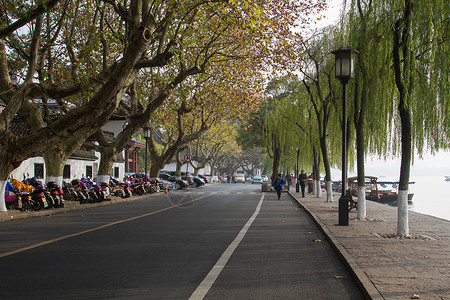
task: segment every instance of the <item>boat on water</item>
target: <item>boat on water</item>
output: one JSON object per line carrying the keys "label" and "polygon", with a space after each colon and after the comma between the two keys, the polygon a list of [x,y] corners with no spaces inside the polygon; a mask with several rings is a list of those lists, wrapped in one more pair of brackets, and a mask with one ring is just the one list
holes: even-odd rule
{"label": "boat on water", "polygon": [[[365,176],[366,198],[368,200],[384,203],[393,204],[397,202],[398,191],[399,181],[379,181],[378,177],[372,176]],[[348,180],[348,187],[350,191],[353,196],[357,196],[358,192],[358,186],[357,177],[349,177]],[[408,193],[408,202],[411,203],[414,195],[413,193]],[[414,182],[409,182],[409,184],[414,184]]]}

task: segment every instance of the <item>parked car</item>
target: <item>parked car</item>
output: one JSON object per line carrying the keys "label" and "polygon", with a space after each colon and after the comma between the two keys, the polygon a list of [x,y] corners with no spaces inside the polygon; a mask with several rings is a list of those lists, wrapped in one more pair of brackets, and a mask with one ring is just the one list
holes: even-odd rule
{"label": "parked car", "polygon": [[261,178],[262,176],[263,182],[268,182],[269,181],[269,177],[266,175],[262,175]]}
{"label": "parked car", "polygon": [[[192,186],[194,185],[194,177],[191,173],[187,172],[181,172],[181,179],[187,181],[191,187]],[[165,173],[167,173],[173,176],[176,176],[176,171],[169,171]]]}
{"label": "parked car", "polygon": [[199,175],[197,176],[204,180],[205,183],[209,183],[210,182],[208,178],[206,177],[208,176],[203,175]]}
{"label": "parked car", "polygon": [[205,181],[200,177],[196,176],[193,177],[194,184],[197,188],[198,187],[205,185]]}
{"label": "parked car", "polygon": [[219,176],[207,174],[202,175],[204,176],[208,179],[209,183],[219,182],[222,180],[219,177]]}
{"label": "parked car", "polygon": [[165,172],[161,172],[160,174],[160,178],[164,180],[166,180],[170,182],[174,182],[177,184],[177,188],[180,189],[187,188],[189,187],[189,183],[187,181],[180,179],[176,179],[175,176],[173,176]]}
{"label": "parked car", "polygon": [[252,182],[252,184],[256,183],[261,184],[263,183],[263,178],[260,176],[254,176]]}

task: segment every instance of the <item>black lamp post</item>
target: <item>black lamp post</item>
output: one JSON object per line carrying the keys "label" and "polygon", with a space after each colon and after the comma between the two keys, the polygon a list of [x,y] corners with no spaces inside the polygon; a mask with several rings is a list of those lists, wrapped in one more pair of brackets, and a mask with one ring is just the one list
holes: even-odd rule
{"label": "black lamp post", "polygon": [[351,47],[344,46],[332,52],[335,56],[335,78],[339,79],[343,87],[343,108],[342,135],[342,193],[339,202],[339,210],[338,225],[343,226],[349,226],[349,213],[348,208],[350,199],[346,196],[347,184],[347,110],[346,85],[353,76],[353,71],[354,65]]}
{"label": "black lamp post", "polygon": [[147,152],[148,139],[150,136],[150,128],[148,126],[144,126],[143,129],[143,134],[145,141],[145,168],[144,181],[146,184],[147,180]]}
{"label": "black lamp post", "polygon": [[296,173],[295,172],[296,179],[296,193],[299,193],[299,148],[297,148],[297,156]]}

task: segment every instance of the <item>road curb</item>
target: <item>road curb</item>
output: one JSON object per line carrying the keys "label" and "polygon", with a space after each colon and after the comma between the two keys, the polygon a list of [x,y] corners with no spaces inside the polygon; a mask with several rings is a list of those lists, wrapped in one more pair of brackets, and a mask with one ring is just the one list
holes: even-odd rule
{"label": "road curb", "polygon": [[147,194],[139,196],[134,196],[127,198],[121,198],[115,197],[110,200],[105,200],[101,202],[95,203],[87,203],[81,204],[76,201],[65,201],[65,207],[53,209],[42,209],[38,211],[29,211],[31,212],[13,210],[0,213],[0,223],[22,219],[29,218],[42,217],[69,212],[69,211],[80,210],[98,207],[112,205],[120,203],[135,201],[152,195],[156,195],[161,193],[155,193],[153,194]]}
{"label": "road curb", "polygon": [[365,299],[385,299],[380,293],[361,267],[357,263],[354,259],[346,249],[339,241],[336,237],[320,219],[319,217],[306,206],[290,192],[287,193],[309,214],[320,230],[322,232],[338,255],[341,260],[360,289],[363,292]]}

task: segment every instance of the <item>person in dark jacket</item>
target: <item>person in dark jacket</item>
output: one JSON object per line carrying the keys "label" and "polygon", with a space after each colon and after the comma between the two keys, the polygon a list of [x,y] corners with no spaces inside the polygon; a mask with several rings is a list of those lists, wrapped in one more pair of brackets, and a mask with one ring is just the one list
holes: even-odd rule
{"label": "person in dark jacket", "polygon": [[278,199],[279,200],[280,200],[282,188],[285,183],[284,179],[281,177],[281,173],[280,175],[279,173],[274,183],[274,187],[277,193]]}
{"label": "person in dark jacket", "polygon": [[301,170],[301,174],[299,174],[299,180],[301,188],[302,196],[303,197],[305,197],[305,193],[307,178],[307,176],[304,171],[305,170]]}

